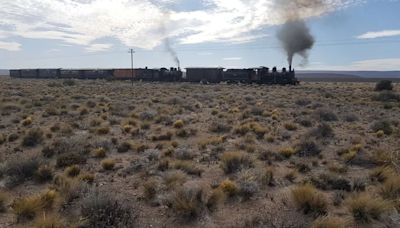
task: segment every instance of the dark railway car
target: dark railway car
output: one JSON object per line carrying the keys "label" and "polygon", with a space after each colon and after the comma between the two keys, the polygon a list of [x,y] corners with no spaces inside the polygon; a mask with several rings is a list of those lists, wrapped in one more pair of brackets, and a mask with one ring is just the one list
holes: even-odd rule
{"label": "dark railway car", "polygon": [[136,76],[135,80],[148,81],[159,81],[160,75],[160,70],[158,69],[141,68],[139,69],[135,69],[137,78]]}
{"label": "dark railway car", "polygon": [[61,69],[60,72],[60,78],[65,78],[63,79],[68,78],[77,79],[82,78],[82,72],[81,70],[71,69]]}
{"label": "dark railway car", "polygon": [[191,82],[201,82],[218,83],[222,81],[223,77],[223,68],[186,68],[186,81]]}
{"label": "dark railway car", "polygon": [[225,81],[229,83],[252,83],[252,82],[257,80],[256,75],[256,71],[253,69],[229,69],[224,72],[223,73],[223,81]]}
{"label": "dark railway car", "polygon": [[38,69],[38,78],[59,78],[60,76],[60,69]]}
{"label": "dark railway car", "polygon": [[15,78],[20,78],[21,76],[21,70],[10,70],[9,73],[10,73],[10,77]]}
{"label": "dark railway car", "polygon": [[113,76],[113,72],[112,70],[94,69],[88,69],[84,70],[81,70],[81,73],[80,78],[85,79],[111,79]]}
{"label": "dark railway car", "polygon": [[21,78],[38,78],[39,72],[39,70],[37,69],[24,69],[20,71]]}
{"label": "dark railway car", "polygon": [[[133,72],[132,69],[114,69],[113,72],[113,79],[116,80],[131,80],[136,78],[137,71],[134,68]],[[133,73],[133,79],[132,76],[132,71]]]}

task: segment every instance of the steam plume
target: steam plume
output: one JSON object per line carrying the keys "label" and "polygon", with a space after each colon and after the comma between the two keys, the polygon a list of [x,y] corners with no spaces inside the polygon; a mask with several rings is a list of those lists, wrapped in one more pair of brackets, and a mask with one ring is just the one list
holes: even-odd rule
{"label": "steam plume", "polygon": [[292,66],[294,54],[298,54],[307,60],[307,51],[313,47],[315,40],[311,34],[309,29],[303,20],[292,21],[286,22],[278,33],[278,37],[282,44],[287,54],[288,62],[290,66]]}
{"label": "steam plume", "polygon": [[163,17],[161,23],[161,31],[162,33],[165,37],[164,42],[166,50],[174,61],[178,68],[180,68],[180,61],[176,51],[175,51],[171,45],[169,37],[167,32],[167,28],[166,23],[170,21],[170,12],[166,10],[163,13],[164,16]]}
{"label": "steam plume", "polygon": [[280,12],[280,16],[285,20],[285,23],[279,31],[278,30],[277,36],[286,52],[289,65],[292,66],[294,56],[297,54],[303,57],[304,62],[307,63],[308,51],[314,46],[315,40],[308,27],[303,19],[305,17],[309,14],[314,12],[314,13],[318,14],[325,11],[326,7],[328,7],[325,0],[275,0],[275,5]]}

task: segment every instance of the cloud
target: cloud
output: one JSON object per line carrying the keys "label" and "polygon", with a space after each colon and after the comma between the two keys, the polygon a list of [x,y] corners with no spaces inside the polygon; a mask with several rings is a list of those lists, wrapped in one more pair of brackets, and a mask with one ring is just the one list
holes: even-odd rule
{"label": "cloud", "polygon": [[12,51],[19,51],[21,48],[21,44],[20,44],[16,42],[8,42],[0,41],[0,50],[3,49],[3,50]]}
{"label": "cloud", "polygon": [[242,57],[227,57],[222,59],[225,61],[238,61],[242,60]]}
{"label": "cloud", "polygon": [[356,37],[359,39],[372,39],[388,37],[396,36],[400,36],[400,30],[384,30],[382,31],[372,32],[368,32],[359,36]]}
{"label": "cloud", "polygon": [[84,49],[89,52],[97,52],[106,51],[112,47],[114,45],[110,44],[92,44]]}
{"label": "cloud", "polygon": [[0,37],[7,38],[21,37],[32,39],[47,39],[58,40],[66,44],[79,45],[93,51],[93,45],[97,45],[96,40],[107,38],[115,39],[127,46],[151,49],[160,45],[168,37],[175,38],[179,43],[188,44],[211,42],[227,42],[238,43],[247,42],[265,37],[265,28],[283,23],[284,19],[281,15],[282,11],[295,11],[303,18],[316,17],[360,2],[363,0],[318,0],[325,2],[324,6],[311,10],[307,8],[297,8],[292,4],[283,5],[280,0],[202,0],[203,7],[195,10],[176,10],[173,6],[182,0],[41,0],[15,0],[11,1],[0,1],[0,14],[2,18],[0,24]]}
{"label": "cloud", "polygon": [[311,63],[307,68],[307,70],[320,70],[343,71],[387,71],[400,70],[400,58],[384,58],[380,59],[371,59],[355,61],[347,65],[334,66],[332,65],[323,65],[325,64],[319,62],[317,63]]}

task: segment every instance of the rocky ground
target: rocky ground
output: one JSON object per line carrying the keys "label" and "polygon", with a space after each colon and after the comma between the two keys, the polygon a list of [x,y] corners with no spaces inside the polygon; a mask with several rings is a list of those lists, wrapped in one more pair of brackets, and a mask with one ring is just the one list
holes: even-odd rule
{"label": "rocky ground", "polygon": [[95,81],[53,80],[25,80],[0,78],[0,227],[312,227],[398,227],[400,223],[400,166],[400,106],[399,85],[393,91],[374,92],[375,83],[304,83],[298,86],[218,85],[140,83]]}

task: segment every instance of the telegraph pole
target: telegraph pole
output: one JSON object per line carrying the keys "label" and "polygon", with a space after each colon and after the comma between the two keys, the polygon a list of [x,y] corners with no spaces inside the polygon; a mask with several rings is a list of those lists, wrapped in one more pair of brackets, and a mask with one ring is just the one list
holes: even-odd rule
{"label": "telegraph pole", "polygon": [[132,49],[130,49],[129,52],[131,55],[131,79],[132,85],[133,87],[134,75],[134,65],[133,54],[136,52]]}

